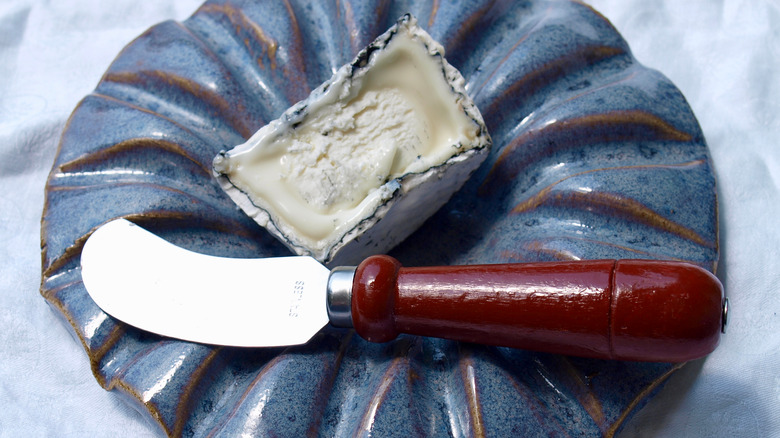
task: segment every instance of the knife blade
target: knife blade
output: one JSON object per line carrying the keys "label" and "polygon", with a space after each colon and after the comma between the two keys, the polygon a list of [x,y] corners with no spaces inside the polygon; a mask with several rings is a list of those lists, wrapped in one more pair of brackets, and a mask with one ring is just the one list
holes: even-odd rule
{"label": "knife blade", "polygon": [[579,356],[623,360],[678,362],[702,357],[714,350],[726,325],[727,301],[719,279],[704,269],[687,263],[650,260],[605,260],[406,268],[389,256],[371,256],[355,267],[339,267],[329,270],[313,258],[302,256],[244,259],[211,256],[183,249],[122,218],[99,227],[87,240],[81,253],[81,273],[84,287],[98,306],[112,317],[143,330],[178,339],[200,343],[244,347],[268,347],[303,344],[327,324],[354,329],[361,337],[373,342],[388,342],[403,333]]}

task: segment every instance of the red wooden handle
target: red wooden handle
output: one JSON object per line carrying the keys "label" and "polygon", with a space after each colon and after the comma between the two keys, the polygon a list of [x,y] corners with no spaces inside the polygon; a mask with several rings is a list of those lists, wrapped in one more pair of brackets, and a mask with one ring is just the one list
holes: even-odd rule
{"label": "red wooden handle", "polygon": [[356,270],[352,294],[352,320],[357,333],[369,341],[386,342],[404,333],[571,355],[611,359],[674,362],[686,361],[709,354],[718,344],[722,327],[724,295],[722,286],[715,276],[703,269],[686,263],[642,260],[614,260],[410,268],[403,268],[397,260],[387,256],[373,256],[361,263]]}

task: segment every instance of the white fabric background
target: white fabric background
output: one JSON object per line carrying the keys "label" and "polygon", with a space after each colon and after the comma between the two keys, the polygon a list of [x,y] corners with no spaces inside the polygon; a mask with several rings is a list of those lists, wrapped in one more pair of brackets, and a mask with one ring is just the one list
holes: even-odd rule
{"label": "white fabric background", "polygon": [[[622,436],[671,437],[761,437],[780,436],[780,229],[780,157],[776,143],[780,136],[780,5],[769,0],[591,0],[591,4],[611,20],[628,41],[639,61],[664,73],[684,92],[703,128],[717,169],[720,199],[722,259],[719,272],[731,301],[730,325],[720,347],[706,359],[686,365],[646,407],[627,424]],[[39,226],[45,181],[63,124],[80,99],[92,90],[111,61],[128,42],[152,25],[166,19],[184,19],[194,11],[202,0],[58,0],[1,0],[0,13],[0,436],[135,437],[156,436],[158,431],[115,395],[102,390],[92,377],[86,355],[38,293],[40,277]]]}

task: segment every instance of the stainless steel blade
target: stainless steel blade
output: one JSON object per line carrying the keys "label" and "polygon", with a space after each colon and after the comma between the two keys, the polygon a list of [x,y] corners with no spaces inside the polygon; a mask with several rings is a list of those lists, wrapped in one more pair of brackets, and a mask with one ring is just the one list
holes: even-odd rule
{"label": "stainless steel blade", "polygon": [[270,347],[305,343],[328,322],[325,296],[329,270],[311,257],[292,257],[249,259],[216,257],[197,253],[178,247],[126,220],[119,219],[102,226],[92,234],[85,244],[81,258],[82,279],[89,294],[99,307],[113,317],[145,330],[170,337],[210,344],[249,347]]}

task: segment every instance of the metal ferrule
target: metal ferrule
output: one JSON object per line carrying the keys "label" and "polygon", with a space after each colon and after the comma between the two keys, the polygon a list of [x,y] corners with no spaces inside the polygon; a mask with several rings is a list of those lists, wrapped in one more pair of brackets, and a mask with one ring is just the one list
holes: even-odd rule
{"label": "metal ferrule", "polygon": [[351,306],[352,288],[356,267],[336,267],[330,273],[327,284],[326,302],[327,314],[331,324],[336,327],[349,328],[353,327],[351,312]]}

